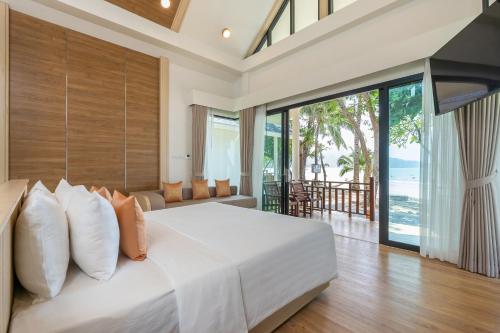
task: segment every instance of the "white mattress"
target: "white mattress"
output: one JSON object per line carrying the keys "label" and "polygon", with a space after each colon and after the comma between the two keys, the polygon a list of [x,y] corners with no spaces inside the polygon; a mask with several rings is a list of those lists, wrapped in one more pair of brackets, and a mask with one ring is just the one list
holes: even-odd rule
{"label": "white mattress", "polygon": [[204,245],[211,253],[229,261],[237,267],[240,275],[242,294],[248,329],[251,329],[274,312],[308,291],[336,277],[337,269],[333,231],[330,225],[324,223],[215,203],[208,203],[145,213],[148,223],[156,223],[166,226],[187,237]]}
{"label": "white mattress", "polygon": [[44,333],[87,333],[100,332],[115,333],[158,332],[167,333],[178,332],[178,326],[177,305],[174,291],[168,279],[162,269],[148,260],[141,262],[135,262],[120,256],[117,269],[113,277],[108,281],[98,281],[89,277],[77,268],[74,264],[70,267],[64,287],[58,296],[48,301],[32,304],[33,300],[25,291],[17,292],[14,302],[13,314],[10,326],[10,333],[27,333],[31,332]]}

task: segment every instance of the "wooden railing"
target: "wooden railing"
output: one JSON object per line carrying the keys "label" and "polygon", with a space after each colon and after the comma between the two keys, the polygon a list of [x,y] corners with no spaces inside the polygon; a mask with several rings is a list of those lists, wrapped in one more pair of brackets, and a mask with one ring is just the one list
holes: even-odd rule
{"label": "wooden railing", "polygon": [[348,213],[350,218],[354,214],[366,216],[370,221],[375,221],[375,188],[374,179],[372,176],[369,183],[339,182],[332,181],[300,180],[304,185],[307,191],[311,193],[311,196],[316,198],[321,197],[321,202],[317,201],[314,208],[321,209],[320,204],[324,210],[327,210],[330,214],[334,211]]}

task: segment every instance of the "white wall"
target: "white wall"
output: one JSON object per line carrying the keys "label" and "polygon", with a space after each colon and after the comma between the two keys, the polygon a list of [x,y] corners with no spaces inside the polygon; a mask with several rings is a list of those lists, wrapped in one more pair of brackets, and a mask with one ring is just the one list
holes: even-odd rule
{"label": "white wall", "polygon": [[171,64],[170,69],[169,137],[170,154],[169,175],[170,182],[183,181],[188,187],[190,184],[192,171],[191,159],[187,159],[186,155],[191,155],[191,128],[192,124],[191,109],[191,105],[193,98],[193,90],[199,90],[221,96],[233,96],[234,90],[237,85],[230,81],[226,81],[176,64]]}

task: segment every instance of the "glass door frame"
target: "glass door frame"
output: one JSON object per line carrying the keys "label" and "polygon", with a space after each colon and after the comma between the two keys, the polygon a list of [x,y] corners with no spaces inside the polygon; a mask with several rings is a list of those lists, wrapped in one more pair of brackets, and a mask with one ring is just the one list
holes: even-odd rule
{"label": "glass door frame", "polygon": [[395,88],[418,82],[423,82],[423,73],[388,82],[382,85],[379,89],[379,138],[380,142],[379,155],[379,244],[395,247],[416,252],[420,252],[420,246],[390,240],[389,235],[389,188],[390,190],[389,179],[390,135],[390,115],[389,90]]}
{"label": "glass door frame", "polygon": [[[419,252],[420,247],[414,245],[393,241],[389,239],[389,154],[390,142],[389,138],[390,134],[389,99],[389,89],[420,81],[423,81],[423,73],[412,75],[367,86],[307,101],[302,102],[268,111],[266,116],[282,113],[282,147],[288,147],[289,143],[289,110],[307,105],[339,98],[364,92],[374,90],[379,90],[379,138],[380,142],[379,157],[379,244]],[[281,152],[283,162],[281,167],[282,175],[282,184],[286,184],[287,190],[282,192],[282,207],[283,213],[288,214],[288,190],[289,182],[288,178],[289,162],[288,149],[284,149],[285,151]]]}
{"label": "glass door frame", "polygon": [[289,171],[289,132],[290,128],[289,117],[289,109],[270,110],[266,114],[266,118],[274,115],[281,114],[281,145],[282,149],[279,153],[281,162],[279,166],[281,174],[281,192],[280,213],[283,214],[288,215],[289,211],[289,181],[288,177]]}

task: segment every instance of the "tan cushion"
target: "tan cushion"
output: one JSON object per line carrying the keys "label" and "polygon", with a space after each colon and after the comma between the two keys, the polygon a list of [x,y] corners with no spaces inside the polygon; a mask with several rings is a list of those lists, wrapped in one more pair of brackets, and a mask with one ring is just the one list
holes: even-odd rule
{"label": "tan cushion", "polygon": [[216,197],[218,197],[218,198],[231,196],[230,180],[228,179],[226,180],[215,180],[216,188]]}
{"label": "tan cushion", "polygon": [[118,220],[120,232],[120,248],[123,253],[131,259],[140,261],[145,259],[147,255],[147,247],[144,214],[139,204],[134,196],[127,197],[119,192],[114,190],[112,204],[115,210]]}
{"label": "tan cushion", "polygon": [[108,189],[105,187],[97,188],[96,186],[92,186],[90,190],[90,192],[95,192],[99,194],[110,202],[112,201],[112,196]]}
{"label": "tan cushion", "polygon": [[208,185],[208,180],[192,180],[193,200],[197,200],[208,199],[210,198],[210,195]]}
{"label": "tan cushion", "polygon": [[163,183],[164,190],[164,194],[165,202],[168,203],[176,202],[180,202],[183,200],[182,191],[182,181],[175,183]]}

